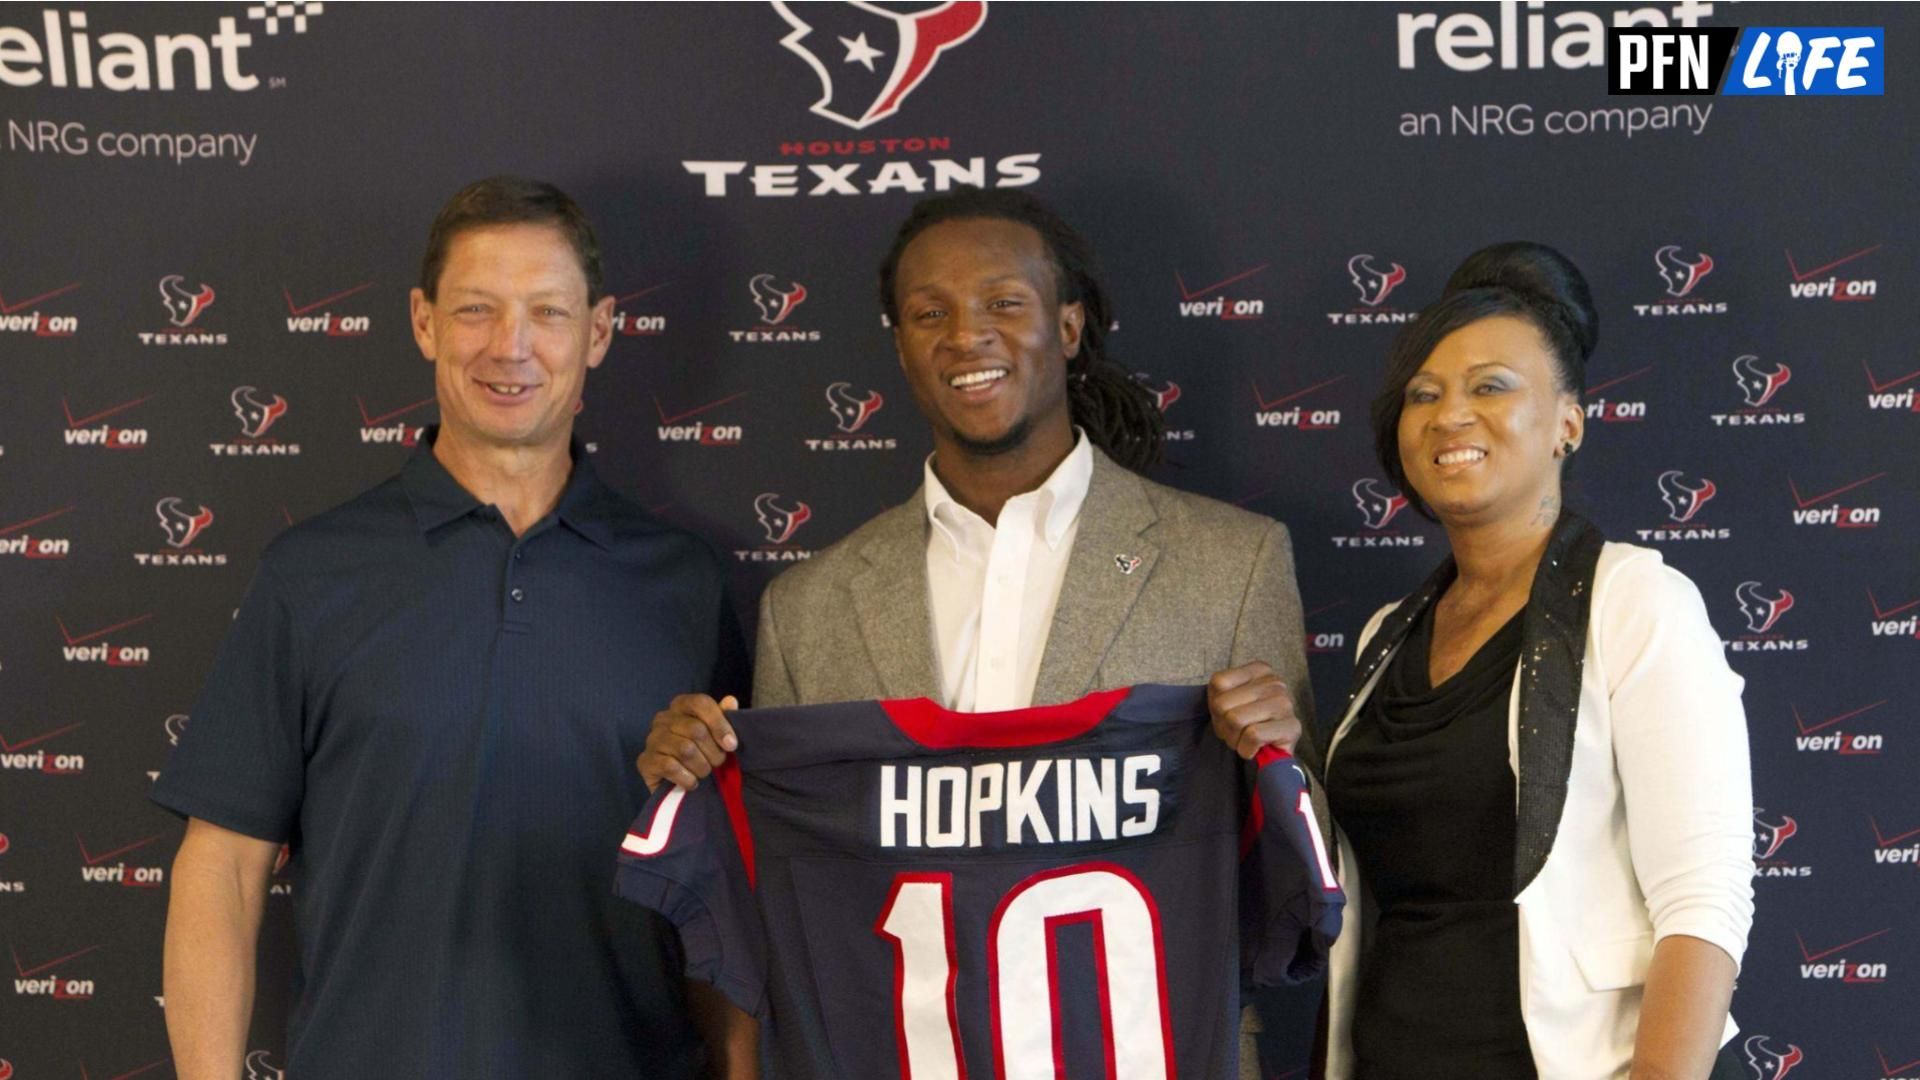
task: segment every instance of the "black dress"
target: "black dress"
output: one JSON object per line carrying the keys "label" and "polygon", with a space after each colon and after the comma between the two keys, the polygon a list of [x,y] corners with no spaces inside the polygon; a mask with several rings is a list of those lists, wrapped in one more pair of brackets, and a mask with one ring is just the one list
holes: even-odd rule
{"label": "black dress", "polygon": [[1509,761],[1508,714],[1521,640],[1521,617],[1517,614],[1456,673],[1436,688],[1428,684],[1434,610],[1430,606],[1413,626],[1334,756],[1326,782],[1331,809],[1352,846],[1379,917],[1361,960],[1352,1036],[1358,1079],[1469,1077],[1484,1080],[1536,1077],[1519,1003],[1517,911],[1512,896],[1517,790]]}

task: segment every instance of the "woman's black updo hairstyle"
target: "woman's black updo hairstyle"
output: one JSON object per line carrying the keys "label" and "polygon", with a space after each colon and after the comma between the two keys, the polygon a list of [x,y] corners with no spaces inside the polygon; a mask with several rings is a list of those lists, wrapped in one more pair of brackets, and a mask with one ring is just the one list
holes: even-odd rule
{"label": "woman's black updo hairstyle", "polygon": [[1113,318],[1106,289],[1088,243],[1050,207],[1024,190],[959,186],[949,193],[920,200],[899,228],[879,270],[879,297],[890,326],[899,326],[900,318],[895,292],[897,267],[906,248],[919,234],[934,225],[954,220],[987,219],[1010,221],[1034,229],[1045,244],[1052,265],[1059,304],[1081,303],[1084,314],[1080,350],[1067,366],[1069,404],[1072,422],[1085,430],[1090,440],[1121,466],[1140,472],[1160,461],[1165,438],[1164,420],[1153,394],[1107,354],[1107,337]]}
{"label": "woman's black updo hairstyle", "polygon": [[[1409,484],[1400,460],[1398,429],[1407,385],[1437,345],[1450,334],[1482,319],[1500,315],[1524,318],[1537,328],[1549,345],[1558,390],[1580,397],[1585,389],[1585,366],[1598,340],[1598,319],[1585,278],[1574,264],[1556,249],[1535,242],[1511,241],[1485,247],[1468,256],[1450,276],[1441,295],[1400,332],[1391,349],[1383,388],[1370,407],[1376,453],[1387,477],[1417,511],[1431,520],[1436,516]],[[1563,471],[1572,459],[1563,459]]]}

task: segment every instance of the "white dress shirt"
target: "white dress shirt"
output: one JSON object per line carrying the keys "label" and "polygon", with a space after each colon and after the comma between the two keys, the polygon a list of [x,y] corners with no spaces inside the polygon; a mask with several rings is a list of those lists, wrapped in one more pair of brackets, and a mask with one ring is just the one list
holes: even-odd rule
{"label": "white dress shirt", "polygon": [[944,704],[953,710],[987,712],[1029,707],[1093,469],[1092,448],[1083,431],[1078,433],[1075,448],[1038,489],[1008,499],[994,525],[954,500],[935,474],[931,455],[924,466],[924,497],[930,525],[926,554],[930,605]]}

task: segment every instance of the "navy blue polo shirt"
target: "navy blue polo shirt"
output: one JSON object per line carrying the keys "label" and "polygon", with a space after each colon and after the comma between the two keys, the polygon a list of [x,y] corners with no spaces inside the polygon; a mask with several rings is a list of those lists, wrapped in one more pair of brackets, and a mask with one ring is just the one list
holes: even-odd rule
{"label": "navy blue polo shirt", "polygon": [[466,492],[430,452],[431,436],[392,481],[290,530],[269,545],[181,741],[152,794],[161,806],[264,840],[289,842],[300,959],[288,1045],[290,1074],[316,1080],[399,1076],[692,1078],[700,1051],[685,1015],[677,943],[665,924],[613,895],[614,851],[648,795],[634,768],[655,711],[678,693],[744,687],[743,647],[725,595],[723,564],[695,538],[662,525],[600,483],[576,443],[572,473],[556,510],[517,539],[499,512]]}

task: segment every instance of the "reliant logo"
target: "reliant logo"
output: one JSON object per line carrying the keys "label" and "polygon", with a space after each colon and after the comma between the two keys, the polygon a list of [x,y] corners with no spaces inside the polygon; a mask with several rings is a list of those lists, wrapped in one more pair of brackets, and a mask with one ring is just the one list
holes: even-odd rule
{"label": "reliant logo", "polygon": [[[78,316],[43,312],[36,306],[78,289],[81,283],[75,282],[11,303],[0,293],[0,333],[22,333],[42,337],[70,337],[77,333],[79,326]],[[5,64],[0,61],[0,71],[5,71]]]}
{"label": "reliant logo", "polygon": [[[859,0],[833,5],[808,5],[806,14],[813,17],[812,24],[782,0],[775,0],[773,7],[792,29],[779,43],[806,62],[820,80],[823,95],[810,108],[813,113],[857,130],[896,114],[905,98],[932,73],[941,54],[970,40],[986,20],[987,4],[978,0],[951,0],[920,12],[902,14]],[[812,50],[815,43],[828,51],[826,59]],[[817,23],[827,31],[811,42]],[[836,87],[836,75],[844,78],[844,91]]]}
{"label": "reliant logo", "polygon": [[138,565],[175,567],[182,566],[226,566],[228,561],[226,553],[205,552],[192,544],[214,521],[214,512],[203,504],[190,510],[180,497],[162,497],[155,505],[156,518],[170,552],[137,552],[132,556]]}
{"label": "reliant logo", "polygon": [[1360,306],[1345,312],[1327,312],[1326,316],[1332,325],[1364,325],[1405,323],[1413,320],[1418,312],[1396,310],[1390,306],[1383,306],[1386,300],[1408,277],[1404,267],[1394,262],[1386,262],[1384,266],[1371,254],[1362,253],[1351,256],[1346,265],[1346,275],[1357,292]]}
{"label": "reliant logo", "polygon": [[1716,427],[1733,427],[1805,424],[1805,413],[1787,411],[1770,403],[1792,377],[1792,369],[1784,363],[1765,363],[1756,356],[1749,354],[1737,357],[1732,364],[1732,373],[1745,407],[1730,413],[1711,414],[1710,418]]}
{"label": "reliant logo", "polygon": [[1869,365],[1863,359],[1862,364],[1868,379],[1871,392],[1866,399],[1870,411],[1902,411],[1910,413],[1920,413],[1920,397],[1912,387],[1904,391],[1895,392],[1894,388],[1920,378],[1920,369],[1884,382],[1880,382]]}
{"label": "reliant logo", "polygon": [[[221,16],[212,35],[188,33],[155,34],[150,41],[135,34],[116,32],[99,35],[97,57],[86,11],[68,10],[64,27],[58,10],[42,9],[39,38],[24,27],[0,26],[0,82],[19,89],[44,84],[54,88],[103,89],[115,92],[176,90],[184,81],[197,91],[214,90],[214,59],[217,55],[220,81],[225,89],[244,93],[260,86],[260,77],[242,71],[242,51],[254,46],[254,35],[241,32],[235,17]],[[284,26],[294,34],[305,34],[309,19],[324,13],[323,3],[312,0],[291,3],[275,2],[247,7],[248,21],[260,23],[268,36],[277,36]],[[189,62],[182,79],[182,58]]]}
{"label": "reliant logo", "polygon": [[62,657],[65,662],[101,664],[111,667],[145,667],[151,660],[151,648],[140,645],[113,644],[106,636],[141,624],[151,619],[153,614],[148,613],[101,628],[76,634],[68,630],[63,621],[55,618],[63,638]]}
{"label": "reliant logo", "polygon": [[1244,291],[1244,283],[1268,269],[1271,264],[1265,263],[1210,284],[1190,289],[1179,272],[1174,273],[1179,294],[1178,313],[1182,318],[1211,318],[1232,321],[1248,321],[1264,318],[1265,299],[1251,297],[1229,296],[1225,290]]}
{"label": "reliant logo", "polygon": [[104,423],[97,423],[129,410],[149,400],[154,395],[150,394],[77,416],[64,395],[61,402],[66,422],[62,435],[64,445],[116,450],[144,449],[149,444],[150,434],[146,428],[116,428]]}
{"label": "reliant logo", "polygon": [[753,499],[754,513],[766,539],[766,545],[757,549],[736,550],[736,559],[745,562],[788,562],[805,561],[812,556],[811,550],[789,549],[783,547],[812,516],[812,510],[806,502],[796,500],[791,506],[782,506],[782,496],[772,492],[762,492]]}
{"label": "reliant logo", "polygon": [[1803,878],[1812,876],[1811,866],[1793,863],[1779,856],[1783,846],[1800,830],[1794,817],[1783,815],[1775,816],[1757,807],[1753,809],[1755,877],[1780,878]]}
{"label": "reliant logo", "polygon": [[83,754],[54,752],[40,745],[85,726],[84,720],[26,737],[14,742],[0,734],[0,769],[12,771],[32,772],[50,776],[77,775],[85,771],[86,759]]}
{"label": "reliant logo", "polygon": [[1607,423],[1640,422],[1647,417],[1647,403],[1643,400],[1611,400],[1603,396],[1596,397],[1602,390],[1607,390],[1637,378],[1652,370],[1652,364],[1632,372],[1588,387],[1584,395],[1589,398],[1584,407],[1587,420]]}
{"label": "reliant logo", "polygon": [[1892,835],[1885,834],[1877,824],[1877,820],[1870,815],[1869,821],[1875,840],[1873,856],[1876,865],[1920,865],[1920,842],[1914,839],[1920,835],[1920,827]]}
{"label": "reliant logo", "polygon": [[1805,270],[1801,269],[1790,250],[1785,252],[1792,280],[1788,286],[1790,298],[1798,300],[1821,299],[1839,302],[1861,302],[1873,300],[1877,294],[1877,280],[1868,278],[1844,279],[1829,272],[1876,251],[1883,245],[1874,245]]}
{"label": "reliant logo", "polygon": [[[1147,391],[1164,419],[1168,411],[1182,396],[1182,390],[1179,384],[1169,380],[1164,385],[1157,383],[1148,372],[1134,372],[1133,380]],[[1166,442],[1192,442],[1197,436],[1196,430],[1165,425],[1163,429]]]}
{"label": "reliant logo", "polygon": [[657,428],[658,440],[663,443],[688,443],[711,447],[730,447],[740,445],[744,439],[744,427],[737,424],[714,424],[703,421],[682,423],[690,418],[730,403],[746,396],[747,391],[743,391],[669,415],[656,394],[653,399],[660,422]]}
{"label": "reliant logo", "polygon": [[1748,1037],[1743,1044],[1743,1051],[1752,1080],[1783,1080],[1805,1058],[1801,1048],[1789,1043],[1784,1051],[1773,1048],[1769,1036],[1758,1034]]}
{"label": "reliant logo", "polygon": [[1837,725],[1846,724],[1886,704],[1887,698],[1808,724],[1795,704],[1791,708],[1797,733],[1794,742],[1795,751],[1806,753],[1830,753],[1846,757],[1879,755],[1884,748],[1884,735],[1877,732],[1849,731]]}
{"label": "reliant logo", "polygon": [[1803,496],[1793,478],[1789,475],[1789,488],[1795,503],[1791,519],[1795,525],[1829,526],[1844,529],[1874,528],[1881,522],[1881,510],[1878,506],[1860,505],[1843,505],[1835,498],[1886,476],[1885,471],[1841,485],[1831,490]]}
{"label": "reliant logo", "polygon": [[284,397],[259,390],[252,386],[235,387],[229,397],[233,412],[239,422],[242,438],[236,442],[207,444],[214,456],[235,457],[275,457],[298,456],[301,452],[300,444],[283,442],[266,434],[288,412],[289,404]]}
{"label": "reliant logo", "polygon": [[1334,546],[1341,548],[1424,547],[1425,536],[1383,531],[1409,504],[1406,497],[1372,478],[1362,478],[1354,483],[1350,490],[1354,503],[1371,535],[1331,537]]}
{"label": "reliant logo", "polygon": [[286,319],[286,331],[291,334],[344,338],[360,337],[370,333],[371,317],[364,314],[342,314],[331,310],[331,306],[374,287],[369,281],[304,304],[296,302],[289,288],[283,285],[283,296],[289,313]]}
{"label": "reliant logo", "polygon": [[107,884],[133,888],[157,889],[165,883],[165,866],[129,865],[119,857],[143,848],[162,838],[162,833],[96,854],[89,851],[84,840],[76,834],[82,858],[80,871],[83,884]]}
{"label": "reliant logo", "polygon": [[95,981],[91,979],[76,979],[62,975],[55,970],[99,949],[102,945],[93,945],[42,963],[29,965],[22,961],[16,947],[9,947],[17,976],[13,983],[16,996],[39,996],[59,1000],[87,1000],[94,996],[96,989]]}
{"label": "reliant logo", "polygon": [[138,332],[137,336],[143,344],[166,346],[180,345],[203,346],[228,344],[228,336],[224,333],[189,330],[215,301],[216,293],[213,286],[203,283],[193,288],[187,287],[185,276],[170,273],[159,280],[159,295],[170,325],[157,332]]}
{"label": "reliant logo", "polygon": [[1341,375],[1315,383],[1302,389],[1288,391],[1270,399],[1266,397],[1257,379],[1251,383],[1256,405],[1253,417],[1256,428],[1288,429],[1298,431],[1334,430],[1340,426],[1343,414],[1337,409],[1308,409],[1299,405],[1283,408],[1292,402],[1338,382],[1346,377]]}
{"label": "reliant logo", "polygon": [[1853,962],[1843,955],[1835,956],[1865,943],[1882,937],[1892,931],[1889,927],[1830,947],[1810,948],[1805,938],[1796,930],[1796,940],[1801,956],[1799,975],[1804,980],[1822,980],[1853,984],[1870,984],[1887,982],[1889,977],[1889,965],[1884,962]]}
{"label": "reliant logo", "polygon": [[1680,470],[1669,469],[1657,476],[1656,485],[1668,515],[1668,523],[1653,528],[1635,530],[1638,537],[1644,541],[1662,542],[1729,539],[1732,531],[1727,527],[1714,527],[1696,519],[1707,502],[1718,494],[1717,485],[1703,476],[1692,476]]}
{"label": "reliant logo", "polygon": [[797,281],[782,280],[768,273],[754,275],[748,282],[748,292],[758,313],[759,322],[765,327],[779,327],[775,329],[728,330],[729,337],[736,343],[780,343],[819,342],[823,336],[819,330],[800,329],[785,325],[792,314],[810,296],[806,287]]}
{"label": "reliant logo", "polygon": [[28,519],[0,527],[0,557],[14,556],[27,559],[57,560],[67,558],[72,552],[71,538],[57,535],[36,534],[28,530],[69,513],[76,507],[69,505]]}
{"label": "reliant logo", "polygon": [[245,1058],[246,1080],[285,1080],[285,1073],[283,1069],[271,1065],[269,1052],[265,1051],[253,1051]]}
{"label": "reliant logo", "polygon": [[616,297],[616,308],[613,320],[613,330],[620,335],[630,337],[659,336],[667,330],[667,320],[665,315],[643,313],[627,308],[633,302],[666,288],[670,283],[662,283],[631,293]]}
{"label": "reliant logo", "polygon": [[1715,315],[1728,313],[1728,304],[1724,301],[1712,301],[1697,297],[1696,291],[1701,282],[1715,269],[1715,262],[1708,253],[1691,251],[1680,246],[1669,244],[1656,249],[1653,262],[1668,299],[1632,305],[1636,314],[1645,317]]}
{"label": "reliant logo", "polygon": [[1920,598],[1885,609],[1880,607],[1872,590],[1868,590],[1869,601],[1875,615],[1870,627],[1872,637],[1920,639],[1920,615],[1901,617],[1907,612],[1920,607]]}
{"label": "reliant logo", "polygon": [[1606,26],[1694,27],[1712,14],[1714,4],[1683,0],[1664,11],[1653,7],[1614,9],[1609,15],[1594,11],[1555,9],[1549,31],[1546,14],[1529,3],[1523,23],[1516,0],[1503,0],[1498,5],[1497,23],[1480,14],[1456,11],[1445,16],[1431,12],[1398,14],[1398,68],[1414,70],[1425,49],[1450,70],[1466,73],[1491,68],[1497,62],[1500,70],[1539,70],[1551,65],[1564,70],[1606,66]]}
{"label": "reliant logo", "polygon": [[370,412],[363,398],[356,394],[355,399],[361,421],[359,432],[361,444],[395,445],[416,447],[424,433],[424,425],[398,419],[435,403],[436,399],[430,396],[394,409],[377,413]]}
{"label": "reliant logo", "polygon": [[1807,651],[1810,646],[1806,639],[1793,639],[1772,632],[1774,627],[1795,604],[1794,595],[1786,589],[1772,590],[1755,581],[1744,581],[1735,588],[1735,599],[1748,633],[1722,643],[1725,647],[1736,653],[1749,652]]}
{"label": "reliant logo", "polygon": [[884,396],[878,390],[858,391],[851,382],[837,381],[827,385],[824,398],[839,435],[825,438],[803,438],[802,443],[811,451],[874,450],[897,450],[897,438],[859,435],[870,420],[884,405]]}

